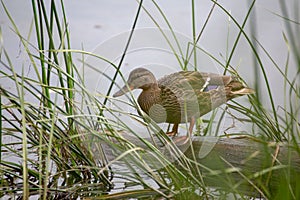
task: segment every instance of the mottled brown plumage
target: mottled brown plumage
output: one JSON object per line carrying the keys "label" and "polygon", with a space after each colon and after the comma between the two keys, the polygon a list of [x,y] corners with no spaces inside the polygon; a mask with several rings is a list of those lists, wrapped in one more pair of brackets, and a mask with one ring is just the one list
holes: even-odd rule
{"label": "mottled brown plumage", "polygon": [[189,132],[191,133],[194,125],[195,119],[207,113],[231,99],[240,96],[253,93],[253,90],[244,86],[236,77],[226,76],[210,73],[202,73],[195,71],[181,71],[165,76],[157,81],[153,74],[149,70],[142,68],[137,68],[130,73],[127,83],[129,88],[126,85],[120,90],[113,95],[115,97],[120,96],[133,89],[143,89],[142,93],[138,96],[138,102],[142,110],[149,115],[152,119],[158,123],[165,122],[174,124],[172,131],[166,134],[171,135],[177,135],[178,123],[183,123],[190,122]]}

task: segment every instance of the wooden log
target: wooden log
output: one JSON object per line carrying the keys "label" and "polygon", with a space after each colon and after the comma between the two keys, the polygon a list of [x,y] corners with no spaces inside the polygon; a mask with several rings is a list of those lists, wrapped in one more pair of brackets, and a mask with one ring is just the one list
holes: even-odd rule
{"label": "wooden log", "polygon": [[[264,142],[248,138],[237,138],[233,139],[229,138],[215,138],[197,137],[193,139],[192,146],[185,153],[186,156],[191,158],[192,153],[191,149],[192,147],[195,153],[197,161],[212,170],[220,171],[220,174],[206,176],[206,182],[215,187],[219,187],[231,191],[234,186],[236,190],[245,194],[260,196],[264,193],[269,193],[270,196],[275,196],[278,190],[284,189],[283,186],[289,187],[293,190],[296,191],[294,183],[300,178],[300,159],[299,152],[285,144],[284,143]],[[206,146],[212,149],[206,154],[201,153],[202,149],[206,147]],[[290,180],[287,184],[284,180]],[[230,182],[233,184],[228,184]]]}
{"label": "wooden log", "polygon": [[[291,147],[284,143],[265,142],[249,138],[230,138],[208,137],[199,137],[194,137],[189,141],[184,137],[176,137],[172,140],[181,151],[181,156],[185,156],[190,159],[195,161],[200,164],[195,166],[195,170],[198,168],[202,173],[205,183],[213,187],[219,188],[233,192],[237,191],[244,194],[248,194],[252,196],[263,196],[267,194],[272,196],[282,189],[282,184],[284,180],[290,180],[285,186],[291,189],[297,186],[293,185],[300,177],[300,159],[299,152]],[[146,140],[156,146],[172,161],[176,163],[176,159],[179,159],[179,154],[171,154],[170,148],[172,145],[162,142],[156,138]],[[124,138],[142,149],[149,150],[149,146],[136,137],[125,133],[121,134]],[[107,153],[111,155],[114,153],[108,153],[109,149],[105,147]],[[156,165],[156,167],[164,167],[162,166]],[[118,155],[115,154],[111,159]],[[117,151],[117,154],[122,153]],[[150,156],[148,160],[152,159]],[[179,162],[177,162],[179,167]]]}

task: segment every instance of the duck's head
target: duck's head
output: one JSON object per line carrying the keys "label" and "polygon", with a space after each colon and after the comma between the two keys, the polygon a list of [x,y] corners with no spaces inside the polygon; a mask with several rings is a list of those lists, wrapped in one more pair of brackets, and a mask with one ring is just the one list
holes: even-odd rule
{"label": "duck's head", "polygon": [[128,90],[141,89],[146,90],[154,86],[155,87],[157,87],[157,83],[156,79],[152,73],[148,70],[144,68],[138,68],[131,71],[131,72],[127,81],[128,86],[127,88],[127,85],[124,86],[118,91],[113,95],[113,97],[117,97],[125,94],[126,93],[130,91]]}

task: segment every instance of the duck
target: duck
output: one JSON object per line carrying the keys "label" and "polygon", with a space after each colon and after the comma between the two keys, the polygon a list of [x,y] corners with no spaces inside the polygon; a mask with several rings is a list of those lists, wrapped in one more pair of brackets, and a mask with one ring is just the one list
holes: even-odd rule
{"label": "duck", "polygon": [[152,72],[145,68],[136,68],[130,72],[127,82],[120,90],[113,94],[113,97],[118,97],[138,88],[142,90],[137,100],[138,103],[143,112],[145,113],[153,120],[157,123],[166,123],[173,124],[172,131],[165,133],[169,136],[174,136],[178,134],[178,128],[180,123],[189,123],[188,133],[192,134],[193,129],[196,119],[206,114],[230,100],[237,97],[245,95],[253,94],[254,90],[246,86],[235,76],[223,75],[212,73],[193,71],[180,71],[165,76],[157,80]]}

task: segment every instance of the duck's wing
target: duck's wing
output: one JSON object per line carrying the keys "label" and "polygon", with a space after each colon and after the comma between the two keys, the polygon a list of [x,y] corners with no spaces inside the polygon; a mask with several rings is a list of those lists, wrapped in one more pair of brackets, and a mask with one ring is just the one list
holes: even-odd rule
{"label": "duck's wing", "polygon": [[[181,116],[187,115],[188,118],[192,116],[200,116],[205,114],[215,108],[221,105],[227,101],[238,96],[253,93],[251,89],[244,87],[243,83],[239,81],[236,77],[232,76],[225,76],[217,74],[211,73],[203,73],[192,71],[184,71],[171,74],[166,76],[158,80],[158,84],[161,89],[161,95],[162,105],[172,114],[176,115],[181,113]],[[181,121],[181,122],[185,122],[185,118],[181,117]]]}
{"label": "duck's wing", "polygon": [[217,74],[211,73],[206,73],[194,71],[183,71],[175,73],[166,76],[158,80],[158,84],[162,86],[166,87],[172,90],[185,90],[188,92],[193,90],[200,91],[208,91],[212,89],[216,89],[217,87],[226,85],[230,83],[233,79],[233,77],[229,76],[225,76]]}

